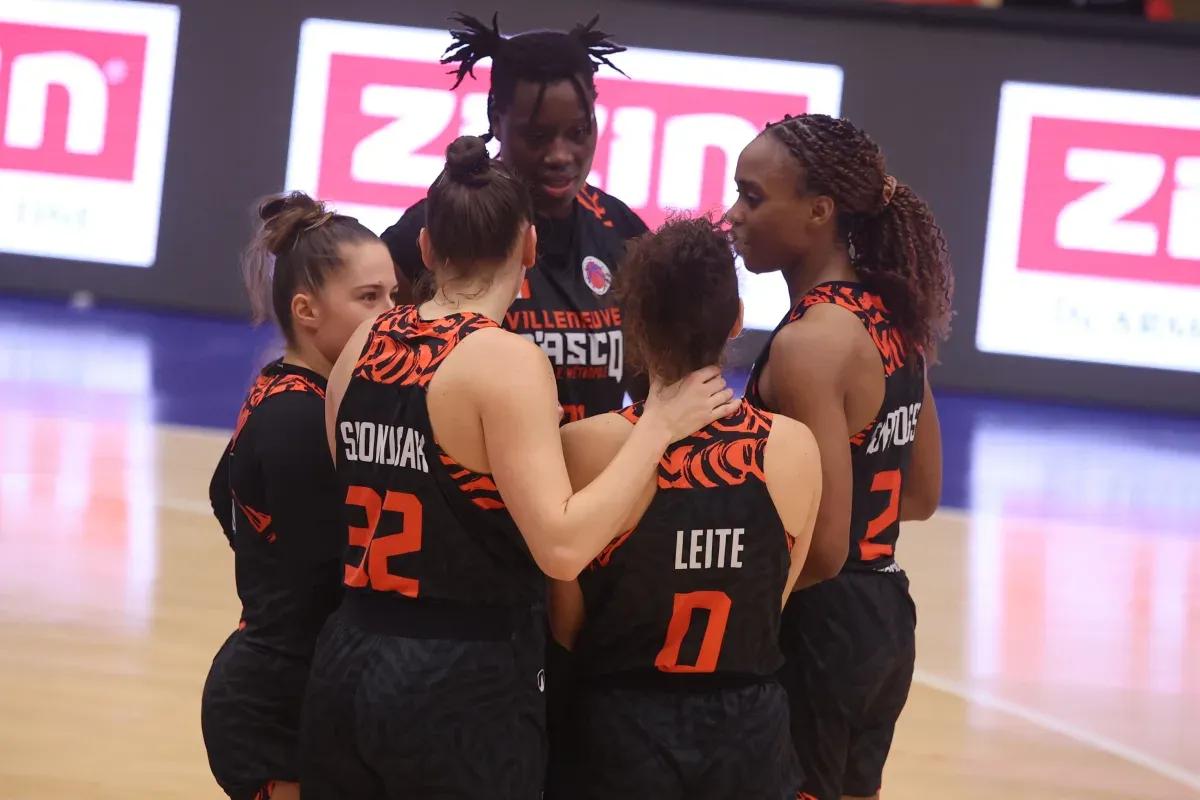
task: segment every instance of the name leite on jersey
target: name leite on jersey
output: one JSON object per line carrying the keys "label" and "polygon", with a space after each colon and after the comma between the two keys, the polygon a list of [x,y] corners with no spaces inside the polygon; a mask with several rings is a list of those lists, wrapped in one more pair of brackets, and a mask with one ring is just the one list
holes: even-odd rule
{"label": "name leite on jersey", "polygon": [[409,468],[428,473],[429,469],[425,454],[425,437],[421,432],[408,428],[372,422],[344,421],[339,426],[340,436],[344,446],[344,455],[348,461],[371,462],[383,465]]}
{"label": "name leite on jersey", "polygon": [[918,417],[923,403],[918,402],[907,406],[902,406],[888,413],[884,419],[876,426],[872,432],[866,452],[872,454],[881,451],[885,451],[892,445],[901,446],[911,443],[915,438]]}
{"label": "name leite on jersey", "polygon": [[[715,568],[742,568],[740,554],[744,548],[741,540],[744,533],[744,528],[731,529],[694,529],[689,532],[678,530],[674,566],[676,570],[689,570]],[[684,560],[685,549],[687,553],[687,561]]]}

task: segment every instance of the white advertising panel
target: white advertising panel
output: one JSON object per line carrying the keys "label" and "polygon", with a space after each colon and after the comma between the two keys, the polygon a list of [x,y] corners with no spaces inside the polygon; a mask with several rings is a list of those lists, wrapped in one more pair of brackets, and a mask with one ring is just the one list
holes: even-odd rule
{"label": "white advertising panel", "polygon": [[0,4],[0,252],[143,267],[152,266],[156,260],[163,178],[174,77],[179,10],[176,6],[108,0],[29,0]]}
{"label": "white advertising panel", "polygon": [[984,352],[1195,372],[1200,372],[1200,97],[1194,97],[1010,82],[1002,87],[976,344]]}
{"label": "white advertising panel", "polygon": [[[460,135],[487,131],[486,104],[489,70],[483,65],[455,91],[449,89],[454,79],[438,61],[452,40],[446,31],[309,19],[303,26],[288,161],[287,188],[311,192],[379,232],[396,221],[404,210],[422,197],[441,169],[446,145]],[[737,199],[733,175],[739,153],[769,121],[804,112],[839,114],[843,72],[838,66],[631,48],[619,55],[619,65],[629,79],[603,67],[597,77],[599,138],[590,183],[620,198],[654,228],[671,209],[720,211]],[[772,329],[788,309],[787,292],[779,275],[753,276],[742,271],[747,328]]]}

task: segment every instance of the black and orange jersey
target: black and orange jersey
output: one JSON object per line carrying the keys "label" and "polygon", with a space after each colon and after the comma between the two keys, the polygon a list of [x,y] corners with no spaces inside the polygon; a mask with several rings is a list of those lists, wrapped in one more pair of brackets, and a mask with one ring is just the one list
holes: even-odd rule
{"label": "black and orange jersey", "polygon": [[[565,423],[621,408],[624,398],[627,375],[621,326],[621,312],[611,291],[612,280],[627,241],[648,231],[641,219],[621,201],[587,185],[577,198],[571,216],[560,220],[538,219],[538,258],[534,268],[528,270],[522,290],[506,316],[504,327],[539,344],[554,366]],[[425,271],[416,240],[427,216],[424,199],[406,211],[400,220],[382,234],[397,267],[415,285]]]}
{"label": "black and orange jersey", "polygon": [[767,362],[772,341],[783,327],[798,320],[815,304],[834,303],[853,312],[867,329],[880,354],[885,374],[885,395],[876,417],[849,440],[853,477],[852,511],[849,535],[851,539],[844,570],[891,570],[895,568],[894,554],[899,533],[901,486],[911,458],[917,422],[924,398],[925,361],[920,349],[910,345],[892,324],[888,312],[879,296],[865,290],[860,283],[839,281],[818,285],[804,295],[767,341],[751,371],[745,395],[758,407],[765,406],[758,392],[758,381]]}
{"label": "black and orange jersey", "polygon": [[544,580],[490,477],[459,466],[438,445],[429,419],[426,390],[441,363],[468,334],[498,325],[484,315],[467,312],[432,320],[421,320],[417,306],[405,305],[386,312],[373,325],[343,397],[337,415],[336,466],[350,532],[343,579],[349,592],[394,592],[408,597],[446,600],[468,605],[522,607],[544,599]]}
{"label": "black and orange jersey", "polygon": [[242,406],[233,435],[209,485],[211,505],[234,550],[236,588],[243,607],[240,627],[245,638],[275,652],[310,658],[320,629],[342,597],[341,566],[345,545],[342,503],[325,434],[325,378],[313,371],[278,360],[264,367]]}
{"label": "black and orange jersey", "polygon": [[[578,577],[584,600],[585,620],[574,647],[576,668],[586,680],[667,673],[697,673],[744,677],[772,675],[782,662],[778,644],[782,600],[790,565],[792,538],[785,530],[767,490],[763,462],[773,417],[744,401],[734,413],[671,445],[659,463],[656,494],[637,525],[614,540]],[[635,423],[644,407],[639,403],[619,412]]]}

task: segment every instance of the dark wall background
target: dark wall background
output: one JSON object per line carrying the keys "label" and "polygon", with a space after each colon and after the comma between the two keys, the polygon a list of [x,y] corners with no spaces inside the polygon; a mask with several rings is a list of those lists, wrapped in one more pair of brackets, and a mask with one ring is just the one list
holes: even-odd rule
{"label": "dark wall background", "polygon": [[[1200,375],[981,354],[974,349],[974,336],[1000,86],[1007,79],[1184,94],[1200,94],[1200,34],[1177,25],[953,9],[899,7],[816,0],[746,0],[742,2],[634,2],[618,0],[561,0],[555,3],[514,0],[460,0],[448,5],[358,0],[176,0],[182,10],[158,260],[149,270],[0,254],[0,290],[61,294],[86,289],[102,299],[239,315],[247,310],[237,271],[238,254],[250,232],[248,208],[256,196],[283,189],[300,27],[309,16],[442,28],[451,9],[486,15],[498,9],[502,31],[534,27],[567,27],[600,12],[604,27],[627,45],[832,63],[844,69],[842,112],[881,142],[892,172],[913,185],[931,205],[948,237],[957,275],[955,334],[944,348],[934,378],[940,386],[1200,412]],[[738,350],[752,352],[753,340]]]}

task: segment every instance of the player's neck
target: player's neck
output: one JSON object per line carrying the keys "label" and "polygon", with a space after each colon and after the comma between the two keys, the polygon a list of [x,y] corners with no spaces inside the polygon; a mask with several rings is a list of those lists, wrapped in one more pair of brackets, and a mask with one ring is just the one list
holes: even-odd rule
{"label": "player's neck", "polygon": [[318,374],[327,379],[332,369],[333,364],[321,354],[316,347],[304,342],[298,342],[294,345],[289,345],[285,348],[283,360],[287,364],[309,370]]}
{"label": "player's neck", "polygon": [[513,282],[506,277],[498,276],[493,280],[488,282],[473,281],[468,285],[457,285],[439,288],[432,299],[420,306],[419,312],[422,318],[431,319],[463,313],[476,313],[487,317],[499,324],[503,322],[504,318],[516,295],[516,290],[511,286]]}
{"label": "player's neck", "polygon": [[799,261],[790,270],[785,270],[783,274],[789,290],[790,302],[793,307],[816,286],[833,281],[857,281],[857,275],[850,261],[848,250],[844,247],[837,246],[828,251],[811,253],[805,258]]}

